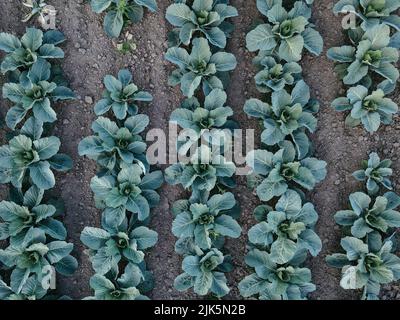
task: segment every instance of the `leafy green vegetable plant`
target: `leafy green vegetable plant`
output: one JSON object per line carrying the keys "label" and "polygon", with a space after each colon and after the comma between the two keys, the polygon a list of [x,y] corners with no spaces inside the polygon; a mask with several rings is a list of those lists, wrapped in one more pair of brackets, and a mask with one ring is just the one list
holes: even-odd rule
{"label": "leafy green vegetable plant", "polygon": [[215,188],[218,182],[223,184],[223,178],[231,178],[235,172],[236,168],[233,162],[229,162],[221,154],[213,155],[212,150],[208,147],[203,145],[200,146],[187,164],[179,163],[174,164],[166,169],[165,174],[165,178],[168,183],[173,185],[180,184],[186,189],[190,188],[194,191],[210,191]]}
{"label": "leafy green vegetable plant", "polygon": [[355,126],[362,124],[368,132],[374,132],[379,129],[381,122],[386,125],[392,123],[392,116],[398,112],[398,105],[389,98],[385,97],[385,93],[382,89],[378,89],[370,93],[368,89],[360,84],[358,86],[349,88],[347,92],[347,97],[342,97],[335,99],[332,103],[332,107],[339,111],[351,111],[346,119],[346,123],[351,126]]}
{"label": "leafy green vegetable plant", "polygon": [[345,250],[346,254],[339,253],[328,256],[327,261],[330,266],[341,269],[342,273],[342,278],[340,282],[341,286],[345,289],[359,289],[363,288],[363,292],[362,299],[375,300],[379,298],[380,285],[389,283],[400,279],[400,258],[395,255],[391,252],[393,248],[393,243],[389,240],[383,243],[375,240],[372,246],[357,238],[351,237],[346,237],[341,240],[341,247]]}
{"label": "leafy green vegetable plant", "polygon": [[196,245],[202,249],[210,249],[222,237],[238,238],[241,233],[241,227],[234,218],[236,201],[232,193],[228,192],[223,194],[217,194],[211,197],[207,202],[201,203],[192,203],[188,200],[180,200],[174,204],[173,212],[176,217],[173,222],[172,231],[175,236],[179,238],[193,237]]}
{"label": "leafy green vegetable plant", "polygon": [[189,45],[192,38],[197,32],[205,35],[210,44],[220,48],[225,48],[227,35],[230,29],[225,20],[239,15],[235,7],[222,3],[225,1],[203,0],[194,0],[191,7],[184,3],[176,3],[169,6],[166,13],[166,18],[173,26],[178,27],[176,31],[179,35],[180,42],[185,45]]}
{"label": "leafy green vegetable plant", "polygon": [[4,200],[0,202],[0,219],[5,222],[0,223],[0,240],[10,239],[10,243],[18,243],[22,241],[30,230],[34,229],[38,229],[43,231],[47,237],[50,237],[56,240],[65,240],[67,233],[63,224],[56,218],[61,215],[60,209],[51,204],[42,203],[44,194],[44,190],[32,185],[25,193],[22,198],[22,203],[18,203],[13,201],[8,201]]}
{"label": "leafy green vegetable plant", "polygon": [[119,70],[118,79],[111,75],[105,76],[104,81],[105,89],[103,93],[103,98],[95,104],[95,111],[96,115],[102,115],[106,113],[110,110],[112,110],[116,118],[120,120],[125,119],[127,115],[136,115],[138,111],[137,102],[141,101],[144,102],[152,102],[152,96],[150,93],[143,91],[139,91],[138,87],[132,82],[132,75],[129,70]]}
{"label": "leafy green vegetable plant", "polygon": [[[152,276],[145,263],[145,251],[155,245],[158,239],[157,233],[146,226],[150,220],[150,210],[158,205],[160,198],[156,191],[164,181],[161,171],[151,171],[146,155],[146,144],[141,135],[150,122],[148,116],[138,113],[138,107],[134,101],[151,101],[152,97],[148,92],[140,91],[132,81],[132,75],[129,70],[120,70],[117,78],[110,75],[104,76],[105,89],[102,100],[95,104],[95,113],[101,115],[91,124],[95,135],[84,138],[79,144],[78,151],[80,155],[85,156],[96,161],[99,167],[97,175],[92,178],[90,186],[94,194],[96,207],[102,210],[101,228],[85,227],[81,234],[81,240],[89,249],[88,253],[95,273],[89,282],[95,294],[85,299],[108,300],[127,300],[148,299],[144,294],[152,289]],[[116,121],[109,120],[116,117]]]}
{"label": "leafy green vegetable plant", "polygon": [[270,250],[270,260],[275,263],[284,264],[291,260],[298,251],[304,250],[308,251],[314,256],[318,255],[321,249],[322,245],[321,241],[313,230],[313,228],[319,216],[311,203],[302,204],[301,198],[298,193],[292,190],[287,190],[278,201],[274,210],[266,205],[259,206],[256,210],[263,213],[263,220],[251,228],[248,233],[250,243],[257,246],[268,247]]}
{"label": "leafy green vegetable plant", "polygon": [[177,290],[181,291],[185,291],[192,287],[197,294],[201,295],[205,295],[211,292],[217,297],[221,297],[225,295],[230,291],[226,284],[226,278],[223,272],[225,267],[224,266],[225,261],[223,253],[217,249],[214,248],[200,255],[189,255],[185,257],[182,263],[182,268],[184,272],[175,279],[174,285]]}
{"label": "leafy green vegetable plant", "polygon": [[124,26],[129,22],[137,23],[142,20],[144,13],[144,7],[153,12],[157,11],[157,4],[155,0],[91,0],[91,7],[94,12],[97,13],[107,12],[105,16],[103,25],[106,33],[111,37],[119,37]]}
{"label": "leafy green vegetable plant", "polygon": [[0,50],[6,53],[4,60],[2,61],[0,69],[3,74],[10,71],[20,70],[21,71],[26,71],[37,61],[41,59],[49,60],[50,59],[64,58],[64,53],[62,49],[57,46],[65,41],[65,37],[60,31],[52,30],[43,33],[41,30],[33,28],[27,28],[26,33],[19,39],[12,34],[4,33],[0,33]]}
{"label": "leafy green vegetable plant", "polygon": [[346,124],[357,127],[361,122],[368,132],[373,132],[377,131],[381,123],[387,125],[391,123],[393,115],[398,112],[398,105],[386,96],[394,92],[399,78],[399,72],[396,66],[399,59],[400,37],[400,19],[396,12],[400,5],[398,1],[386,0],[340,0],[334,7],[334,13],[349,13],[354,14],[359,18],[347,33],[351,44],[328,49],[328,57],[336,62],[335,71],[346,85],[356,85],[347,90],[347,97],[341,97],[334,100],[331,105],[338,111],[351,111],[346,120]]}
{"label": "leafy green vegetable plant", "polygon": [[312,114],[319,109],[310,108],[310,90],[302,79],[295,86],[290,94],[285,90],[274,91],[271,96],[272,106],[257,99],[249,99],[245,104],[244,111],[250,116],[262,119],[263,121],[264,130],[261,135],[261,141],[268,146],[272,146],[281,143],[286,140],[291,140],[295,144],[297,154],[300,159],[306,156],[310,149],[310,143],[305,131],[314,132],[316,128],[317,120]]}
{"label": "leafy green vegetable plant", "polygon": [[237,64],[236,57],[232,54],[224,52],[217,52],[213,54],[206,39],[202,38],[194,38],[192,48],[190,54],[186,49],[175,47],[168,49],[165,58],[179,67],[172,74],[169,79],[169,84],[174,86],[180,84],[182,93],[189,98],[192,98],[198,88],[202,83],[203,91],[207,94],[214,88],[225,89],[219,74],[234,70]]}
{"label": "leafy green vegetable plant", "polygon": [[285,147],[274,153],[264,150],[255,150],[249,153],[246,158],[247,165],[252,169],[252,174],[257,175],[259,180],[256,190],[258,197],[263,201],[269,201],[274,197],[278,197],[284,194],[289,188],[294,186],[304,188],[307,190],[311,190],[320,182],[325,178],[327,172],[326,167],[326,162],[312,157],[306,158],[299,161],[295,161],[295,149],[291,143],[287,143]]}
{"label": "leafy green vegetable plant", "polygon": [[341,0],[336,3],[333,9],[334,13],[337,14],[342,12],[347,13],[354,13],[363,21],[361,25],[365,29],[371,26],[376,25],[381,23],[386,24],[394,28],[398,31],[400,31],[400,19],[398,15],[396,15],[396,10],[400,8],[400,4],[398,1],[390,0]]}
{"label": "leafy green vegetable plant", "polygon": [[43,123],[57,121],[56,113],[51,106],[51,102],[55,102],[61,100],[70,100],[76,98],[71,89],[64,86],[59,86],[53,82],[49,82],[51,75],[51,64],[41,58],[31,66],[29,72],[20,75],[19,83],[5,83],[2,90],[3,94],[3,98],[7,98],[15,104],[13,107],[8,110],[6,117],[6,122],[9,128],[13,129],[32,111],[34,117],[39,121]]}
{"label": "leafy green vegetable plant", "polygon": [[392,83],[395,83],[399,77],[399,72],[396,68],[395,65],[399,58],[399,54],[397,49],[388,46],[390,42],[390,30],[389,26],[381,24],[370,28],[362,37],[360,41],[352,46],[333,47],[328,50],[328,57],[339,64],[336,69],[343,80],[344,84],[351,85],[362,82],[367,83],[372,81],[370,78],[373,73],[383,78],[388,80]]}
{"label": "leafy green vegetable plant", "polygon": [[262,69],[256,74],[255,79],[256,85],[258,90],[263,93],[268,93],[272,91],[276,91],[283,90],[285,86],[289,86],[294,85],[297,80],[298,80],[302,70],[301,66],[295,62],[285,62],[283,61],[277,62],[278,59],[271,56],[266,56],[261,60],[259,64]]}
{"label": "leafy green vegetable plant", "polygon": [[248,50],[252,52],[260,50],[272,53],[277,52],[280,58],[288,62],[299,61],[301,57],[304,48],[315,55],[319,55],[322,51],[323,41],[321,36],[313,27],[309,20],[311,16],[311,9],[304,3],[300,1],[295,2],[292,9],[288,12],[282,5],[282,1],[279,1],[270,8],[263,3],[258,6],[260,10],[268,19],[268,23],[259,25],[246,36],[246,43]]}
{"label": "leafy green vegetable plant", "polygon": [[360,181],[366,181],[366,187],[369,194],[375,194],[379,192],[379,185],[381,185],[387,189],[392,191],[392,183],[388,177],[392,175],[393,171],[390,167],[392,163],[391,159],[386,159],[381,161],[377,153],[374,152],[369,155],[369,159],[361,162],[362,169],[358,170],[353,173],[353,177]]}
{"label": "leafy green vegetable plant", "polygon": [[304,256],[299,256],[292,259],[289,263],[282,265],[274,263],[271,258],[271,254],[265,251],[257,249],[252,249],[247,255],[245,260],[248,266],[254,268],[255,272],[245,277],[239,284],[239,289],[242,296],[246,298],[256,295],[261,300],[302,300],[307,298],[307,295],[315,290],[315,285],[311,283],[311,271],[307,268],[298,267],[304,260]]}

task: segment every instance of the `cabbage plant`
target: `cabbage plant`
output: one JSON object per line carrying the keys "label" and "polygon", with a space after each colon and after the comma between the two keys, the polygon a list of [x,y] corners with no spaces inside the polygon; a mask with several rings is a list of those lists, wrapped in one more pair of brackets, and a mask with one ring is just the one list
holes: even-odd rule
{"label": "cabbage plant", "polygon": [[132,82],[133,77],[130,71],[126,69],[123,69],[118,72],[117,78],[111,75],[106,75],[104,78],[104,84],[106,89],[104,90],[102,99],[96,103],[94,110],[97,115],[103,115],[111,110],[117,119],[122,120],[126,118],[127,114],[132,115],[136,115],[138,111],[137,102],[151,102],[153,98],[150,93],[143,91],[139,91],[138,87]]}
{"label": "cabbage plant", "polygon": [[275,4],[266,12],[263,3],[261,12],[264,12],[268,19],[268,23],[262,24],[258,26],[246,35],[246,43],[248,50],[252,52],[260,50],[272,53],[276,52],[280,58],[288,62],[298,61],[301,59],[304,48],[315,55],[319,55],[322,51],[323,45],[323,41],[321,36],[313,27],[309,20],[311,16],[311,9],[304,3],[300,1],[295,2],[293,7],[289,12],[283,7],[280,1]]}
{"label": "cabbage plant", "polygon": [[270,258],[272,262],[280,264],[286,263],[294,257],[297,251],[302,250],[308,251],[314,256],[318,255],[322,247],[321,241],[317,234],[314,232],[313,228],[318,219],[318,215],[311,203],[302,204],[301,198],[297,192],[292,190],[287,190],[281,197],[275,206],[275,210],[271,210],[266,206],[259,207],[255,210],[263,210],[266,217],[260,222],[252,227],[248,232],[249,240],[252,244],[270,249]]}
{"label": "cabbage plant", "polygon": [[74,244],[63,241],[54,241],[46,242],[46,237],[44,232],[39,229],[31,229],[26,235],[23,241],[17,244],[12,244],[4,249],[0,249],[0,260],[7,268],[13,268],[10,278],[19,283],[17,293],[20,293],[30,275],[35,275],[40,282],[43,275],[43,271],[46,266],[53,266],[58,273],[65,275],[70,275],[77,269],[77,260],[70,255]]}
{"label": "cabbage plant", "polygon": [[260,181],[256,189],[258,197],[263,201],[269,201],[274,197],[278,197],[284,194],[289,188],[300,187],[310,190],[314,188],[316,184],[322,181],[325,177],[327,173],[326,166],[326,162],[312,157],[306,158],[299,161],[295,160],[296,151],[291,143],[287,143],[285,147],[276,152],[275,154],[266,150],[254,150],[249,153],[246,158],[247,165],[252,169],[252,174],[258,176]]}
{"label": "cabbage plant", "polygon": [[268,93],[272,91],[276,91],[283,90],[286,86],[290,86],[294,85],[296,81],[298,81],[301,76],[302,68],[298,63],[294,62],[285,62],[283,61],[277,62],[278,59],[271,56],[266,56],[259,63],[262,68],[254,77],[258,91],[264,93]]}
{"label": "cabbage plant", "polygon": [[111,37],[119,37],[124,26],[129,22],[137,23],[142,20],[144,13],[144,7],[153,12],[157,11],[157,4],[155,0],[91,0],[91,7],[94,12],[97,13],[107,12],[105,16],[103,25],[106,33]]}
{"label": "cabbage plant", "polygon": [[220,73],[228,72],[236,68],[237,62],[234,55],[226,52],[217,52],[213,54],[207,41],[205,38],[195,38],[192,42],[192,49],[190,54],[186,49],[177,47],[169,48],[164,58],[180,67],[172,73],[169,79],[169,84],[174,86],[180,84],[181,90],[184,95],[190,98],[194,95],[199,86],[202,84],[205,94],[207,94],[213,89],[218,88],[223,89],[224,87],[220,77]]}
{"label": "cabbage plant", "polygon": [[389,98],[385,97],[385,93],[382,89],[378,89],[372,92],[371,92],[365,87],[361,85],[356,85],[358,86],[349,88],[347,92],[347,97],[339,97],[332,102],[332,107],[339,111],[351,111],[346,119],[346,123],[351,126],[355,126],[362,124],[368,132],[372,132],[377,131],[382,123],[386,125],[392,123],[392,118],[398,111],[398,105]]}
{"label": "cabbage plant", "polygon": [[173,26],[177,27],[177,32],[179,32],[179,41],[185,45],[189,45],[192,38],[196,33],[200,33],[205,36],[210,43],[215,46],[221,48],[225,48],[227,35],[229,30],[224,22],[229,18],[236,17],[238,14],[236,8],[220,1],[208,0],[194,0],[191,6],[184,3],[176,3],[169,6],[166,12],[166,18]]}
{"label": "cabbage plant", "polygon": [[139,266],[129,262],[125,268],[124,273],[120,276],[111,273],[107,275],[96,274],[90,278],[90,286],[94,291],[94,296],[92,297],[85,298],[85,300],[143,300],[148,299],[147,297],[142,295],[138,288],[141,289],[141,285],[145,279],[145,274]]}
{"label": "cabbage plant", "polygon": [[399,72],[395,65],[399,58],[399,53],[397,49],[388,46],[390,42],[390,29],[388,25],[381,24],[370,28],[366,31],[357,44],[330,48],[327,54],[330,59],[338,63],[337,69],[341,78],[343,79],[344,84],[351,85],[356,84],[362,81],[367,83],[371,81],[370,77],[374,74],[388,80],[392,83],[395,83],[399,77]]}
{"label": "cabbage plant", "polygon": [[214,248],[200,255],[190,255],[184,258],[182,265],[183,273],[176,278],[174,282],[174,287],[179,291],[185,291],[193,287],[194,292],[200,295],[205,295],[211,293],[218,297],[222,297],[228,293],[229,289],[226,284],[226,278],[223,272],[225,268],[224,265],[225,261],[223,253],[217,249]]}
{"label": "cabbage plant", "polygon": [[280,143],[289,138],[294,142],[298,156],[300,159],[306,156],[310,148],[310,143],[305,131],[314,132],[316,128],[317,120],[312,114],[313,110],[308,110],[308,104],[310,100],[310,90],[302,79],[295,86],[290,94],[286,90],[282,90],[273,92],[271,97],[272,105],[270,105],[257,99],[251,99],[245,102],[244,111],[249,115],[263,120],[264,130],[261,135],[261,141],[267,145],[272,146]]}
{"label": "cabbage plant", "polygon": [[135,226],[131,228],[123,224],[116,228],[108,228],[104,229],[89,227],[85,227],[81,234],[81,240],[90,250],[89,254],[92,265],[97,274],[101,275],[105,275],[110,272],[114,274],[118,274],[119,266],[120,261],[124,261],[128,264],[132,264],[137,265],[143,262],[144,256],[144,250],[154,246],[158,239],[157,233],[144,226]]}
{"label": "cabbage plant", "polygon": [[241,228],[237,221],[232,216],[230,212],[235,206],[236,202],[232,193],[228,192],[222,194],[217,194],[213,196],[205,203],[192,203],[188,200],[182,200],[175,203],[173,212],[176,216],[172,225],[172,231],[175,236],[179,238],[193,237],[197,246],[202,249],[211,249],[213,242],[221,237],[225,237],[238,238],[241,233]]}
{"label": "cabbage plant", "polygon": [[19,39],[12,34],[4,33],[0,33],[0,50],[5,52],[6,54],[1,64],[0,70],[4,74],[7,72],[16,70],[23,71],[28,70],[36,61],[44,59],[51,59],[64,58],[64,53],[62,49],[57,46],[65,41],[65,37],[60,31],[54,30],[50,30],[44,33],[40,30],[35,28],[27,28],[25,34]]}
{"label": "cabbage plant", "polygon": [[357,15],[363,21],[362,25],[364,29],[366,29],[371,26],[376,25],[381,23],[386,24],[400,31],[400,17],[396,15],[396,11],[400,8],[400,3],[395,0],[339,0],[335,5],[333,9],[334,13],[353,13]]}
{"label": "cabbage plant", "polygon": [[392,183],[388,177],[392,175],[393,171],[390,167],[392,163],[391,159],[386,159],[381,161],[377,153],[373,152],[369,155],[369,159],[362,161],[362,169],[355,171],[352,175],[359,181],[366,181],[366,187],[369,194],[375,194],[379,192],[379,185],[381,185],[388,190],[392,190]]}
{"label": "cabbage plant", "polygon": [[54,82],[50,82],[51,72],[51,64],[42,59],[37,61],[32,65],[27,73],[22,73],[18,83],[5,83],[2,89],[3,97],[8,99],[15,104],[15,105],[8,110],[6,117],[6,122],[9,128],[14,129],[28,115],[32,114],[39,121],[44,123],[49,122],[51,123],[56,121],[57,117],[56,113],[52,107],[52,102],[63,100],[70,100],[76,98],[71,89],[64,86],[59,86]]}
{"label": "cabbage plant", "polygon": [[341,287],[345,289],[359,289],[363,288],[363,299],[374,300],[378,299],[381,284],[386,284],[400,279],[400,258],[390,252],[394,249],[392,241],[387,241],[383,243],[380,241],[375,241],[373,246],[369,245],[361,240],[353,237],[346,237],[341,240],[341,245],[346,253],[336,253],[328,256],[326,260],[329,265],[336,268],[340,268],[342,272],[342,278],[340,282]]}
{"label": "cabbage plant", "polygon": [[309,293],[315,291],[316,287],[311,282],[311,271],[307,268],[298,267],[304,261],[300,256],[295,258],[287,264],[282,265],[274,263],[270,256],[272,255],[267,252],[256,249],[252,249],[247,255],[245,259],[248,266],[254,268],[255,272],[245,277],[239,284],[239,289],[242,296],[246,298],[256,295],[261,300],[301,300],[305,299]]}
{"label": "cabbage plant", "polygon": [[148,163],[145,153],[147,146],[140,135],[148,125],[149,119],[147,115],[140,114],[127,118],[121,126],[105,117],[100,117],[92,123],[92,129],[95,135],[84,138],[79,144],[78,149],[79,155],[87,157],[96,161],[103,168],[109,171],[119,168],[125,164],[139,163],[142,167],[148,168]]}
{"label": "cabbage plant", "polygon": [[52,170],[63,171],[69,170],[72,166],[72,161],[70,157],[64,154],[58,154],[59,149],[61,144],[59,138],[54,136],[36,139],[32,139],[24,134],[20,134],[9,141],[9,144],[0,147],[0,183],[6,183],[11,182],[15,187],[20,188],[28,179],[39,188],[47,190],[55,186],[55,178]]}
{"label": "cabbage plant", "polygon": [[118,226],[122,223],[126,215],[126,211],[133,213],[137,213],[139,220],[142,221],[148,218],[150,213],[150,209],[158,205],[159,200],[159,196],[155,190],[159,188],[163,182],[162,171],[156,171],[146,174],[143,173],[143,169],[137,164],[123,166],[116,177],[112,175],[107,175],[100,177],[96,176],[92,178],[90,186],[94,194],[97,207],[101,209],[105,209],[104,214],[104,218],[107,224],[111,225]]}
{"label": "cabbage plant", "polygon": [[388,192],[383,196],[379,196],[374,199],[362,192],[356,192],[351,194],[349,198],[352,210],[342,210],[337,212],[334,217],[336,222],[340,225],[351,227],[351,233],[354,237],[362,239],[368,234],[375,231],[386,233],[389,231],[389,228],[396,228],[400,227],[400,212],[395,210],[400,204],[400,197],[392,192]]}
{"label": "cabbage plant", "polygon": [[29,230],[36,228],[42,230],[47,236],[56,240],[65,240],[67,235],[65,227],[60,221],[55,218],[61,214],[54,205],[42,203],[44,192],[45,191],[35,186],[31,186],[23,195],[23,202],[19,204],[13,201],[6,201],[4,200],[0,202],[0,222],[0,236],[0,240],[10,239],[11,244],[22,242]]}
{"label": "cabbage plant", "polygon": [[168,183],[173,185],[180,184],[186,189],[190,188],[194,191],[211,191],[216,185],[219,182],[225,178],[229,178],[234,175],[236,168],[234,163],[226,160],[222,155],[213,153],[209,147],[202,145],[196,151],[194,155],[192,155],[188,163],[184,163],[178,162],[169,167],[165,171],[165,179]]}

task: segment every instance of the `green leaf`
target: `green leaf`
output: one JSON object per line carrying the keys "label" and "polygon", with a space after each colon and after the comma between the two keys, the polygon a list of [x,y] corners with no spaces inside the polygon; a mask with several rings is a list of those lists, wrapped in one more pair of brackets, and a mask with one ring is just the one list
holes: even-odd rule
{"label": "green leaf", "polygon": [[270,24],[263,24],[258,26],[253,30],[248,33],[246,37],[246,45],[248,50],[252,52],[259,50],[266,50],[264,51],[270,50],[276,47],[276,43],[275,36],[272,31]]}
{"label": "green leaf", "polygon": [[11,34],[10,34],[2,32],[0,34],[0,50],[5,51],[3,52],[9,53],[21,47],[21,43],[18,38]]}
{"label": "green leaf", "polygon": [[302,34],[304,41],[304,46],[307,50],[316,55],[320,55],[323,49],[323,40],[320,34],[314,29],[309,27],[308,26]]}
{"label": "green leaf", "polygon": [[94,12],[99,13],[103,12],[105,10],[111,5],[112,1],[110,0],[91,0],[91,7]]}
{"label": "green leaf", "polygon": [[248,276],[247,276],[240,282],[238,288],[239,286],[240,293],[243,297],[247,298],[260,293],[267,289],[268,285],[269,287],[269,282],[259,277],[254,273]]}
{"label": "green leaf", "polygon": [[25,34],[22,36],[21,41],[25,48],[27,48],[34,52],[38,50],[42,44],[43,37],[43,33],[41,30],[34,28],[28,28]]}
{"label": "green leaf", "polygon": [[301,60],[301,56],[304,44],[304,40],[302,36],[300,35],[296,35],[296,36],[282,40],[282,41],[279,48],[279,55],[280,57],[288,62],[295,62]]}
{"label": "green leaf", "polygon": [[51,188],[54,187],[55,183],[55,179],[54,175],[50,169],[50,164],[46,161],[41,161],[39,162],[34,164],[29,167],[30,171],[30,176],[34,184],[40,188],[46,190]]}
{"label": "green leaf", "polygon": [[289,261],[294,255],[297,249],[297,247],[296,243],[289,239],[281,237],[279,237],[271,246],[271,259],[275,262],[281,264],[283,264]]}
{"label": "green leaf", "polygon": [[154,12],[158,10],[157,4],[155,0],[133,0],[139,5],[141,5],[147,7],[150,11]]}
{"label": "green leaf", "polygon": [[216,219],[215,222],[214,230],[221,235],[233,238],[238,238],[240,235],[242,230],[241,229],[240,225],[231,217],[227,215],[222,215]]}
{"label": "green leaf", "polygon": [[35,149],[38,153],[41,160],[46,160],[50,158],[56,154],[60,148],[61,142],[59,138],[54,136],[43,138],[42,138],[33,142]]}
{"label": "green leaf", "polygon": [[179,3],[178,3],[170,5],[167,9],[166,14],[166,18],[170,24],[171,24],[178,27],[182,27],[186,22],[190,22],[191,20],[190,19],[192,15],[192,12],[190,8],[185,4]]}
{"label": "green leaf", "polygon": [[121,11],[117,11],[113,10],[107,13],[104,20],[104,29],[109,36],[111,37],[115,37],[115,38],[119,36],[122,30],[123,25],[124,21],[123,19],[123,15]]}
{"label": "green leaf", "polygon": [[146,227],[142,226],[133,230],[130,236],[132,238],[136,240],[137,242],[138,248],[141,250],[147,249],[153,246],[157,243],[158,239],[158,233]]}

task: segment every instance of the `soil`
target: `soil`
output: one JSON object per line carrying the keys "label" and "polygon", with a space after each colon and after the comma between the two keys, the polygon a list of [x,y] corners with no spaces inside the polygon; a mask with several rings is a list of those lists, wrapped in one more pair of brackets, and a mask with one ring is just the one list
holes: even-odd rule
{"label": "soil", "polygon": [[[171,27],[164,18],[166,8],[174,1],[170,0],[158,0],[159,9],[158,13],[147,13],[140,24],[128,26],[138,48],[126,56],[117,52],[112,40],[105,35],[102,26],[103,17],[92,12],[87,1],[80,0],[48,0],[57,10],[57,26],[65,35],[68,41],[63,46],[66,56],[62,63],[65,74],[78,97],[75,101],[57,106],[58,119],[54,133],[62,139],[62,151],[73,157],[74,168],[66,174],[57,174],[57,184],[52,193],[66,202],[65,223],[70,239],[75,245],[74,255],[79,260],[79,267],[74,276],[67,278],[58,277],[58,291],[77,299],[92,295],[88,283],[93,271],[79,239],[83,226],[99,226],[101,212],[95,208],[89,184],[96,171],[95,162],[78,156],[77,145],[82,138],[91,134],[90,124],[95,118],[92,101],[97,101],[101,97],[103,77],[107,74],[116,74],[120,68],[128,68],[133,72],[136,85],[152,93],[155,98],[152,103],[140,110],[151,118],[150,128],[167,129],[169,116],[183,98],[179,89],[168,87],[167,78],[173,67],[162,57],[167,48],[167,34]],[[317,258],[310,259],[309,263],[317,289],[312,295],[312,299],[358,299],[359,292],[341,290],[339,285],[340,271],[327,266],[324,261],[326,255],[339,249],[341,232],[332,217],[337,210],[347,208],[349,194],[363,187],[350,176],[352,172],[358,168],[361,160],[366,159],[369,152],[375,151],[383,157],[392,159],[394,172],[400,171],[400,119],[396,116],[392,125],[383,127],[373,135],[366,133],[362,128],[350,129],[344,126],[344,115],[336,112],[330,108],[330,101],[344,93],[344,88],[333,71],[333,63],[326,58],[326,49],[344,43],[339,17],[334,16],[331,9],[335,0],[319,0],[314,4],[313,21],[325,40],[325,51],[320,57],[306,56],[302,62],[306,82],[310,85],[313,96],[321,101],[321,109],[318,115],[318,131],[312,136],[317,157],[328,162],[328,177],[308,197],[314,204],[320,216],[317,231],[323,242],[323,250]],[[149,296],[154,299],[197,299],[196,295],[189,293],[180,293],[173,288],[173,280],[181,271],[181,259],[174,251],[175,239],[171,232],[172,217],[170,206],[175,200],[185,197],[185,192],[179,187],[164,185],[161,191],[161,204],[153,212],[151,227],[159,233],[159,242],[149,253],[147,259],[149,267],[154,272],[155,288]],[[235,113],[234,117],[240,124],[242,129],[256,129],[256,142],[261,134],[256,121],[247,117],[242,110],[246,98],[259,97],[253,81],[254,71],[251,61],[254,56],[245,49],[245,36],[256,19],[261,18],[254,1],[230,0],[240,14],[234,21],[236,30],[228,42],[227,50],[236,55],[238,66],[231,76],[231,84],[227,90],[229,102]],[[233,190],[242,208],[240,223],[243,227],[243,235],[238,239],[228,241],[227,245],[233,255],[235,268],[227,277],[232,290],[228,298],[241,299],[235,286],[248,272],[243,259],[246,252],[247,231],[255,222],[251,213],[259,203],[256,197],[246,186],[245,178],[239,176],[237,189]],[[1,0],[0,5],[0,31],[21,35],[26,27],[22,21],[21,2],[16,0]],[[395,283],[382,289],[382,297],[386,299],[400,299],[400,283]],[[0,115],[2,120],[9,105],[4,99],[0,101]],[[396,191],[400,191],[400,175],[394,175],[393,181]],[[394,95],[399,104],[400,97],[398,89]],[[4,131],[1,131],[0,140],[4,144]],[[0,196],[4,197],[5,188],[1,188]],[[0,85],[5,81],[0,77]]]}

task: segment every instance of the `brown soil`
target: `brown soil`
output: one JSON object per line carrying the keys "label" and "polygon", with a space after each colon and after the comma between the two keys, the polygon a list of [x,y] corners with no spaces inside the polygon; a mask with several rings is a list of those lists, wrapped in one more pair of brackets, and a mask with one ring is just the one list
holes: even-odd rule
{"label": "brown soil", "polygon": [[[63,46],[67,57],[63,61],[63,68],[72,88],[78,95],[77,101],[61,104],[58,108],[58,121],[54,133],[62,139],[62,151],[73,157],[74,167],[69,173],[57,175],[57,186],[53,192],[65,201],[67,210],[64,220],[71,241],[75,244],[75,255],[79,262],[79,268],[72,278],[59,278],[59,292],[77,299],[90,295],[89,280],[93,272],[79,237],[84,226],[99,226],[100,212],[95,208],[89,183],[96,170],[94,162],[78,156],[77,147],[80,140],[91,133],[90,125],[95,118],[92,104],[85,103],[85,96],[97,101],[102,93],[102,79],[107,74],[116,74],[120,68],[128,68],[133,71],[136,84],[153,94],[155,100],[141,111],[151,118],[150,128],[167,128],[169,116],[183,98],[178,88],[170,88],[167,84],[167,79],[172,67],[162,57],[167,48],[167,34],[171,27],[164,18],[164,13],[172,0],[158,0],[160,10],[155,14],[147,13],[142,23],[127,28],[133,34],[138,49],[129,55],[121,55],[116,51],[111,39],[106,36],[102,28],[102,17],[92,12],[88,3],[82,0],[48,0],[58,9],[57,25],[69,40]],[[345,91],[333,70],[333,64],[327,59],[325,52],[319,57],[306,56],[302,63],[306,81],[312,87],[312,95],[321,101],[321,110],[318,115],[320,128],[312,137],[315,144],[316,156],[328,162],[328,176],[309,197],[320,214],[317,230],[323,242],[323,250],[320,255],[309,262],[317,289],[312,295],[312,299],[357,299],[358,293],[341,290],[339,286],[339,271],[328,267],[324,261],[326,255],[337,250],[341,234],[333,219],[335,211],[348,207],[348,194],[363,187],[350,176],[362,159],[366,159],[369,152],[376,151],[383,157],[392,158],[394,172],[400,171],[399,146],[400,122],[397,116],[392,126],[382,127],[373,137],[360,128],[354,129],[344,128],[344,115],[330,109],[330,101]],[[171,232],[172,217],[169,208],[174,201],[185,196],[181,188],[164,185],[161,191],[161,204],[154,212],[151,227],[159,233],[159,242],[149,254],[147,260],[156,280],[155,288],[151,294],[152,299],[186,299],[197,298],[194,294],[177,292],[173,287],[173,280],[181,271],[181,259],[174,251],[175,239]],[[245,36],[254,20],[260,17],[254,1],[231,0],[232,4],[237,7],[240,16],[234,20],[236,29],[226,50],[235,54],[239,65],[232,74],[230,87],[228,88],[229,104],[235,111],[235,118],[240,124],[242,129],[257,129],[257,122],[247,117],[242,109],[246,99],[259,96],[253,81],[254,71],[251,62],[253,56],[245,49]],[[235,270],[227,276],[232,289],[229,298],[240,299],[236,285],[248,272],[243,259],[246,252],[247,231],[254,223],[252,212],[259,202],[247,188],[244,177],[239,177],[237,188],[234,192],[243,210],[240,222],[243,227],[243,235],[238,239],[227,242],[234,258]],[[314,21],[325,41],[325,49],[344,43],[340,25],[340,18],[335,17],[331,10],[334,0],[318,0],[314,6]],[[16,0],[2,0],[0,4],[0,30],[20,35],[26,29],[22,21],[21,2]],[[399,283],[383,289],[383,297],[389,299],[400,298]],[[4,99],[0,101],[0,117],[4,116],[9,105]],[[400,184],[399,175],[394,176],[395,189],[399,191]],[[395,95],[398,103],[400,98],[398,89]],[[256,138],[261,132],[256,130]]]}

